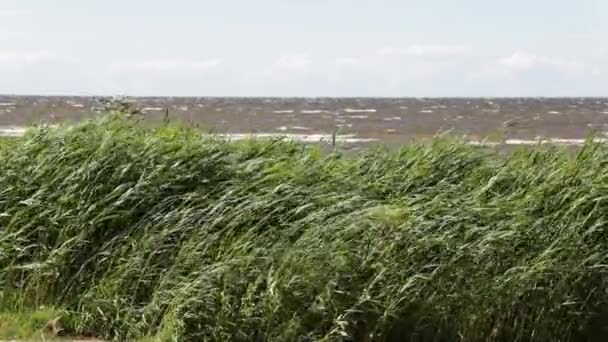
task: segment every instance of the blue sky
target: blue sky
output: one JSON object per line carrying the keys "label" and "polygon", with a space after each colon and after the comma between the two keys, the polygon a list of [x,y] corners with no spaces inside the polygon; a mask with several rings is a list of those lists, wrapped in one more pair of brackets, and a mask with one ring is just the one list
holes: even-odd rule
{"label": "blue sky", "polygon": [[424,0],[257,0],[166,0],[0,0],[0,93],[34,94],[231,96],[608,96],[608,1],[604,0]]}

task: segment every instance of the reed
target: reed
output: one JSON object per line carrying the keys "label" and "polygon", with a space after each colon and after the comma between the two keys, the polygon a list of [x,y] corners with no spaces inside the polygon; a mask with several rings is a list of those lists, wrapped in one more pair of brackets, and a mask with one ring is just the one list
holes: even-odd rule
{"label": "reed", "polygon": [[34,129],[13,143],[0,143],[0,306],[16,315],[42,306],[56,308],[65,314],[64,328],[77,335],[92,335],[119,340],[150,339],[184,341],[598,341],[604,336],[608,314],[608,234],[608,155],[604,147],[590,142],[576,154],[555,148],[520,149],[506,156],[447,139],[405,146],[399,152],[375,148],[355,157],[321,153],[317,148],[287,141],[226,141],[193,129],[169,125],[145,129],[132,120],[111,115],[71,127]]}

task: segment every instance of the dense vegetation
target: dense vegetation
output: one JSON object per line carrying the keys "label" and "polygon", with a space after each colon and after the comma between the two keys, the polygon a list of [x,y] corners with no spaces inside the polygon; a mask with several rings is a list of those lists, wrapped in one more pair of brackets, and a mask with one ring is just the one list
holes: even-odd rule
{"label": "dense vegetation", "polygon": [[18,141],[0,143],[0,307],[16,314],[44,307],[64,311],[66,328],[75,334],[93,334],[104,338],[212,341],[359,341],[429,341],[603,341],[608,323],[608,172],[608,153],[602,146],[589,144],[576,154],[550,148],[520,150],[506,157],[453,141],[439,140],[431,144],[406,146],[400,151],[373,150],[355,158],[323,153],[309,146],[283,141],[232,143],[188,129],[169,125],[154,129],[142,128],[132,121],[111,116],[70,128],[37,128]]}

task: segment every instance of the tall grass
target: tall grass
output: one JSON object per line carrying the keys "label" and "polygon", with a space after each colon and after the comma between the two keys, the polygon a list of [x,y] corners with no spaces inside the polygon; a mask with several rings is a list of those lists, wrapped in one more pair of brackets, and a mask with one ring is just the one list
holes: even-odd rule
{"label": "tall grass", "polygon": [[449,140],[438,140],[429,145],[410,145],[397,152],[373,150],[355,158],[320,153],[317,149],[286,141],[256,142],[229,142],[189,129],[171,126],[145,130],[130,120],[109,117],[68,128],[39,128],[13,144],[0,144],[0,304],[5,311],[25,312],[43,305],[68,311],[68,327],[75,333],[127,340],[149,337],[180,341],[459,341],[601,341],[608,323],[608,214],[608,155],[605,148],[590,143],[576,154],[552,148],[520,150],[506,157]]}

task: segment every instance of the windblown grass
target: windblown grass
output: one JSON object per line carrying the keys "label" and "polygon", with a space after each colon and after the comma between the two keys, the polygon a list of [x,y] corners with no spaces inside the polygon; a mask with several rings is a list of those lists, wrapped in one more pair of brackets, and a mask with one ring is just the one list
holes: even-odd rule
{"label": "windblown grass", "polygon": [[47,323],[59,317],[59,313],[45,308],[30,312],[20,312],[0,313],[0,340],[4,341],[17,339],[31,341],[39,341],[51,339],[54,337],[47,331]]}
{"label": "windblown grass", "polygon": [[519,150],[506,158],[450,140],[439,140],[429,145],[410,145],[398,152],[375,150],[353,159],[321,154],[316,149],[284,141],[231,143],[187,129],[169,126],[146,130],[127,120],[111,117],[70,128],[34,130],[16,144],[0,144],[0,304],[5,311],[23,312],[43,306],[60,308],[69,313],[67,328],[75,334],[93,334],[105,338],[212,341],[366,341],[370,337],[378,341],[561,341],[602,340],[608,320],[608,232],[608,156],[604,147],[590,143],[575,155],[554,148]]}

